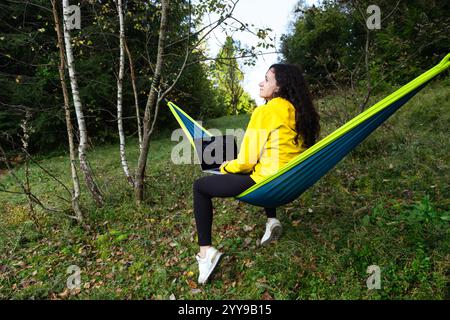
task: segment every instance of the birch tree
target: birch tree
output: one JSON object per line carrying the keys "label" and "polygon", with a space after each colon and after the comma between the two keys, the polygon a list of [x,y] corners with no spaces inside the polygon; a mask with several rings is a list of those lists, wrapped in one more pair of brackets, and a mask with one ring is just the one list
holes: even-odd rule
{"label": "birch tree", "polygon": [[72,92],[73,102],[75,107],[80,139],[78,149],[78,155],[80,163],[80,168],[84,175],[87,186],[97,205],[97,206],[101,206],[105,203],[103,197],[94,179],[92,171],[88,164],[86,152],[88,142],[88,138],[82,105],[79,93],[72,48],[70,30],[69,32],[68,23],[70,17],[69,0],[62,0],[63,10],[63,25],[66,56],[67,66],[69,73],[70,81]]}
{"label": "birch tree", "polygon": [[[119,63],[119,72],[117,82],[117,116],[118,128],[120,144],[120,158],[122,167],[128,182],[132,187],[134,184],[132,176],[131,176],[126,157],[125,146],[125,137],[123,125],[123,94],[122,96],[123,88],[124,67],[125,61],[125,31],[124,22],[123,7],[122,0],[118,0],[116,2],[119,21],[120,34],[119,39],[120,54]],[[139,121],[139,114],[138,119]]]}
{"label": "birch tree", "polygon": [[[159,110],[159,105],[167,95],[174,88],[188,64],[188,60],[191,54],[200,47],[209,34],[219,27],[225,24],[227,20],[233,20],[233,22],[238,24],[234,31],[248,31],[254,34],[259,38],[263,40],[267,35],[267,29],[261,29],[256,33],[250,30],[249,26],[233,17],[233,12],[239,0],[219,1],[215,0],[203,1],[197,4],[196,9],[199,15],[207,12],[214,13],[219,17],[215,21],[191,34],[191,12],[189,13],[189,19],[187,36],[168,45],[182,41],[186,41],[187,44],[183,62],[173,81],[162,81],[162,67],[165,62],[164,57],[169,53],[165,53],[168,19],[168,12],[170,0],[161,0],[161,15],[156,62],[154,74],[144,113],[142,147],[139,157],[135,175],[134,187],[137,206],[142,203],[144,196],[144,180],[149,148],[150,137],[154,130]],[[249,54],[254,58],[257,54],[253,50],[249,50]],[[196,41],[191,45],[191,35],[196,37]],[[191,5],[190,1],[188,1],[189,11],[191,11]],[[243,57],[246,51],[242,51]],[[198,61],[192,63],[198,63]]]}
{"label": "birch tree", "polygon": [[56,0],[51,0],[53,14],[55,25],[55,29],[57,33],[57,44],[59,49],[60,59],[60,63],[58,67],[60,80],[63,93],[65,117],[68,137],[69,145],[70,162],[72,181],[73,182],[72,197],[71,201],[73,210],[75,214],[75,218],[78,222],[82,222],[83,218],[79,203],[80,193],[80,186],[76,166],[76,153],[74,141],[73,128],[70,111],[70,102],[69,95],[65,79],[65,58],[64,60],[65,53],[64,48],[63,33],[61,29],[60,21],[57,8]]}

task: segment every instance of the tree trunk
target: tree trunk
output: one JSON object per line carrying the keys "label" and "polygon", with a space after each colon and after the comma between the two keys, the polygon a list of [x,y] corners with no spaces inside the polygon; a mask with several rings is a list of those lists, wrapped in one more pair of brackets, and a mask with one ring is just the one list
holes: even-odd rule
{"label": "tree trunk", "polygon": [[64,56],[65,56],[63,36],[56,4],[56,0],[51,0],[52,8],[57,35],[60,58],[59,73],[64,100],[65,117],[68,137],[69,145],[70,163],[73,186],[71,203],[75,215],[75,219],[79,222],[82,222],[83,218],[79,203],[80,193],[80,187],[76,167],[76,154],[73,136],[73,128],[70,111],[70,103],[69,96],[65,79],[65,61]]}
{"label": "tree trunk", "polygon": [[75,70],[73,54],[71,44],[71,38],[70,33],[67,27],[67,22],[69,18],[69,14],[68,10],[69,4],[69,0],[62,0],[63,8],[63,25],[67,64],[69,72],[72,93],[76,114],[79,131],[80,140],[78,148],[80,167],[84,175],[87,186],[95,201],[98,206],[102,206],[104,202],[103,197],[99,189],[94,180],[92,171],[88,164],[86,152],[88,139],[87,134],[86,126],[84,118],[83,110],[79,94],[76,74]]}
{"label": "tree trunk", "polygon": [[122,0],[117,0],[117,9],[119,18],[120,34],[120,51],[119,68],[119,72],[117,82],[117,116],[118,128],[120,144],[120,154],[121,164],[126,177],[128,182],[132,186],[134,186],[134,182],[129,170],[128,163],[126,158],[125,145],[125,136],[123,126],[123,116],[122,118],[123,110],[123,96],[122,92],[123,87],[124,67],[125,59],[124,38],[125,40],[124,21]]}
{"label": "tree trunk", "polygon": [[138,96],[136,84],[136,79],[133,61],[132,56],[127,44],[126,39],[125,39],[124,43],[129,62],[131,79],[134,97],[135,101],[135,105],[137,122],[138,132],[139,143],[139,147],[140,153],[142,150],[142,129],[140,113]]}
{"label": "tree trunk", "polygon": [[369,64],[369,51],[370,35],[370,31],[366,26],[366,36],[365,51],[364,49],[365,55],[365,64],[366,74],[367,88],[367,92],[365,97],[363,101],[360,105],[360,112],[364,111],[368,102],[372,90],[371,85],[371,78]]}
{"label": "tree trunk", "polygon": [[21,123],[21,127],[23,132],[21,139],[23,151],[25,152],[25,177],[24,190],[27,196],[30,214],[30,216],[39,231],[41,231],[41,226],[40,226],[36,211],[34,208],[33,203],[34,202],[32,196],[30,183],[29,178],[30,174],[29,167],[29,155],[28,150],[29,138],[30,134],[29,121],[31,117],[31,113],[27,109],[26,113],[25,118]]}
{"label": "tree trunk", "polygon": [[166,34],[167,20],[169,0],[162,0],[161,3],[162,7],[158,46],[156,68],[146,106],[145,111],[143,125],[143,138],[142,149],[139,156],[138,165],[136,170],[135,185],[135,194],[137,205],[142,203],[144,195],[144,179],[148,154],[151,129],[151,109],[157,106],[158,94],[158,88],[162,71],[164,50]]}

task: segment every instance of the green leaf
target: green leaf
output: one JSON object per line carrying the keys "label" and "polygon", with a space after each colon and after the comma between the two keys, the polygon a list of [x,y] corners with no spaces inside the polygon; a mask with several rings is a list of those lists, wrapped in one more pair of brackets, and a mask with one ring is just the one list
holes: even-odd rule
{"label": "green leaf", "polygon": [[370,224],[370,217],[367,215],[366,215],[362,218],[362,222],[363,226],[369,226]]}
{"label": "green leaf", "polygon": [[117,237],[116,238],[114,242],[120,242],[128,239],[128,235],[126,234],[122,234]]}

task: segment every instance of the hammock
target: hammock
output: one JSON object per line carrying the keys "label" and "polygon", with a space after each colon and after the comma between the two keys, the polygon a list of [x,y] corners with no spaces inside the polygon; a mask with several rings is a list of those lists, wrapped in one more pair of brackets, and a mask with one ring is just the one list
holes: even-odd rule
{"label": "hammock", "polygon": [[[385,98],[357,116],[323,139],[300,154],[285,165],[276,173],[251,187],[237,196],[237,199],[253,205],[270,208],[274,208],[289,203],[298,197],[331,169],[346,155],[411,98],[428,84],[431,80],[450,67],[450,53],[440,63]],[[173,103],[168,101],[168,106],[179,123],[195,150],[193,139],[205,136],[212,136],[209,132]]]}

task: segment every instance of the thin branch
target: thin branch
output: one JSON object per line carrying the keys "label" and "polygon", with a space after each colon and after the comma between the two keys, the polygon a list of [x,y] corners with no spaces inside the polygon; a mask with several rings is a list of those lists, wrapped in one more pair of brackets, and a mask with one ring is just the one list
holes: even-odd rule
{"label": "thin branch", "polygon": [[[10,174],[16,181],[22,190],[24,194],[28,196],[30,200],[32,200],[44,210],[49,211],[57,212],[61,212],[61,211],[54,209],[50,209],[44,206],[42,202],[30,191],[26,189],[26,188],[20,180],[14,173],[7,160],[4,160],[5,164],[8,170],[8,174]],[[0,145],[0,151],[2,154],[4,159],[7,159],[6,154],[3,148]]]}
{"label": "thin branch", "polygon": [[[192,51],[190,51],[189,46],[189,42],[190,38],[189,38],[191,22],[191,1],[189,0],[189,17],[188,30],[188,34],[186,42],[186,49],[185,58],[181,67],[180,71],[170,87],[162,94],[158,94],[159,97],[158,97],[156,106],[158,107],[161,100],[171,91],[178,81],[180,77],[186,66],[187,61]],[[152,127],[150,131],[151,133],[153,130],[154,125],[156,118],[156,111],[155,113],[155,119],[153,122]]]}
{"label": "thin branch", "polygon": [[[167,95],[174,87],[178,81],[184,71],[186,67],[198,62],[187,64],[188,59],[191,54],[196,47],[199,46],[202,41],[214,30],[218,27],[226,20],[229,18],[236,19],[232,15],[233,11],[234,11],[238,1],[233,3],[233,6],[230,11],[226,14],[224,19],[219,19],[211,29],[197,41],[194,45],[190,51],[189,48],[189,37],[188,37],[186,53],[184,61],[177,76],[169,88],[164,91],[160,96],[158,100],[159,101],[163,100]],[[240,58],[250,57],[254,57],[254,54],[247,56],[241,56]],[[190,0],[189,3],[190,5]],[[191,19],[191,14],[190,17]]]}
{"label": "thin branch", "polygon": [[35,6],[46,11],[51,12],[52,12],[51,10],[47,8],[42,6],[29,1],[18,1],[6,0],[9,2],[17,4],[22,4]]}
{"label": "thin branch", "polygon": [[198,47],[207,36],[214,30],[218,27],[226,20],[229,18],[232,18],[232,14],[234,11],[236,6],[239,1],[235,1],[237,2],[233,2],[233,5],[229,12],[225,15],[223,19],[220,19],[216,21],[215,25],[198,40],[193,46],[191,50],[187,50],[187,51],[184,62],[176,78],[176,79],[170,87],[162,94],[160,98],[161,100],[170,92],[177,82],[185,68],[187,66],[186,63],[190,55],[193,51],[194,49]]}
{"label": "thin branch", "polygon": [[160,102],[162,101],[161,95],[161,91],[159,91],[158,94],[158,96],[155,108],[155,113],[151,128],[148,134],[149,136],[153,133],[154,127],[156,122],[159,109]]}
{"label": "thin branch", "polygon": [[397,8],[401,1],[402,0],[399,0],[392,11],[383,19],[382,19],[381,23],[388,19],[394,12]]}
{"label": "thin branch", "polygon": [[189,66],[199,63],[199,62],[212,61],[231,60],[235,60],[261,56],[274,54],[278,54],[281,52],[275,51],[271,52],[265,52],[255,53],[244,55],[237,56],[231,57],[223,57],[209,58],[199,59],[195,60],[188,64],[186,65]]}
{"label": "thin branch", "polygon": [[210,27],[214,24],[219,23],[217,22],[222,21],[219,19],[213,22],[208,25],[205,26],[199,30],[191,34],[188,34],[187,36],[177,40],[169,44],[165,47],[166,49],[172,46],[184,41],[190,37],[194,37],[198,35],[205,30]]}
{"label": "thin branch", "polygon": [[0,188],[0,192],[8,193],[13,194],[25,195],[24,194],[26,193],[20,192],[7,190],[2,188],[1,190]]}
{"label": "thin branch", "polygon": [[35,164],[42,170],[52,178],[56,181],[71,195],[71,192],[64,183],[63,183],[51,173],[46,169],[42,166],[36,161],[34,159],[23,147],[22,150],[31,161]]}

